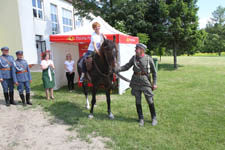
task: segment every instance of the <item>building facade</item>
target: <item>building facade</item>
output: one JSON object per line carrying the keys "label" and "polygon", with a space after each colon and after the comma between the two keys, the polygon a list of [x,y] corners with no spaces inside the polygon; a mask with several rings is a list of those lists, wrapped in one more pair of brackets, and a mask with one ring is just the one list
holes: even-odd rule
{"label": "building facade", "polygon": [[80,27],[89,22],[89,20],[84,19],[74,15],[75,11],[72,5],[71,0],[1,0],[0,3],[0,47],[4,46],[8,46],[10,49],[10,54],[15,56],[15,52],[18,50],[23,50],[25,59],[27,60],[29,64],[39,64],[41,60],[41,53],[47,50],[50,50],[50,46],[49,35],[67,32]]}

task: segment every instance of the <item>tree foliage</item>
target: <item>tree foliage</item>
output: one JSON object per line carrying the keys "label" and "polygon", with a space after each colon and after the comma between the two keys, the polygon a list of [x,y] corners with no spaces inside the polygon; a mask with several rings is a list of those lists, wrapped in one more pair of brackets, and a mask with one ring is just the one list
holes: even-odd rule
{"label": "tree foliage", "polygon": [[207,36],[202,49],[202,52],[211,52],[209,53],[217,52],[220,57],[221,53],[221,52],[225,51],[225,8],[224,8],[221,6],[220,6],[212,13],[213,17],[208,23],[205,30],[207,32]]}
{"label": "tree foliage", "polygon": [[135,36],[139,33],[147,34],[150,38],[147,44],[149,49],[156,52],[161,49],[165,47],[168,49],[173,49],[174,61],[174,67],[177,68],[177,55],[184,53],[192,54],[196,51],[196,47],[201,44],[202,39],[204,36],[203,32],[198,30],[198,19],[197,14],[198,8],[196,4],[198,0],[81,0],[73,0],[73,5],[77,11],[76,13],[83,17],[88,17],[90,13],[96,16],[100,16],[104,19],[110,24],[114,27],[123,32],[125,32]]}

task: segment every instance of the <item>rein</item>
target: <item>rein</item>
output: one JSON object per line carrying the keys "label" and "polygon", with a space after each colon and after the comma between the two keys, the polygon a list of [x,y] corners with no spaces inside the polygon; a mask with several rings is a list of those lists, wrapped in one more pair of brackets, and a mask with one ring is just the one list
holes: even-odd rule
{"label": "rein", "polygon": [[97,65],[93,59],[93,61],[94,65],[97,71],[101,76],[105,77],[109,77],[110,76],[110,72],[109,74],[102,73],[98,66]]}
{"label": "rein", "polygon": [[[98,73],[102,76],[106,78],[107,78],[108,81],[110,85],[110,87],[112,87],[112,83],[110,79],[110,76],[112,71],[111,71],[107,74],[103,73],[99,68],[94,59],[93,61],[94,65]],[[108,66],[108,62],[107,60],[107,64]],[[110,66],[110,68],[111,68],[111,67]]]}

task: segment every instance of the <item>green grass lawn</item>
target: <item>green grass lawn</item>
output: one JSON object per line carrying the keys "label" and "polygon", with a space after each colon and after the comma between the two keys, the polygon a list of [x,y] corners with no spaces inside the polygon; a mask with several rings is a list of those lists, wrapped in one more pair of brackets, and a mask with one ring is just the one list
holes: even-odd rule
{"label": "green grass lawn", "polygon": [[55,92],[56,101],[52,102],[46,101],[44,92],[42,86],[41,73],[32,73],[33,78],[32,89],[34,91],[33,102],[37,105],[41,105],[45,110],[58,119],[62,120],[67,124],[71,125],[70,130],[77,130],[81,138],[86,139],[88,135],[93,134],[97,136],[108,137],[113,141],[106,144],[116,150],[180,150],[225,150],[225,57],[178,57],[179,68],[176,70],[173,69],[173,57],[162,57],[162,62],[159,62],[158,81],[158,89],[155,93],[155,102],[158,120],[158,125],[154,127],[151,126],[149,110],[145,99],[142,100],[143,110],[145,121],[145,127],[139,127],[137,121],[137,117],[134,97],[130,95],[130,90],[121,96],[114,94],[112,96],[112,111],[115,116],[115,120],[109,120],[107,117],[107,106],[101,92],[98,96],[97,105],[94,112],[95,118],[91,120],[87,118],[89,111],[85,109],[85,99],[80,89],[77,89],[75,93],[69,93],[66,87]]}

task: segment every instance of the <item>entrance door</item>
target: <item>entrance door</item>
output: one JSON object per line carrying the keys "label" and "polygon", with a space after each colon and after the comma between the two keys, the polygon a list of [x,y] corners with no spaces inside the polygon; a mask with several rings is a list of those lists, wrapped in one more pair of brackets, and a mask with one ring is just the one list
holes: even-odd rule
{"label": "entrance door", "polygon": [[42,36],[38,35],[36,35],[36,44],[37,52],[38,60],[38,64],[40,64],[42,59],[42,53],[46,51],[46,41],[42,40]]}

